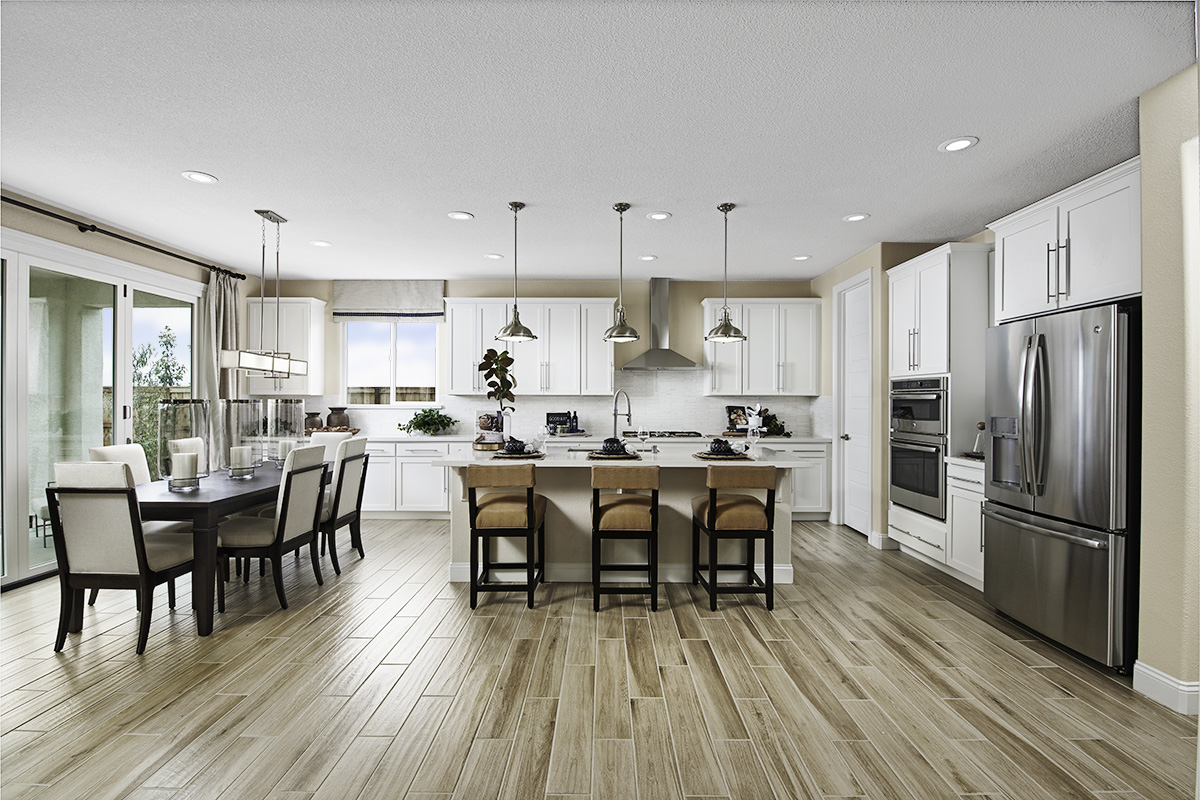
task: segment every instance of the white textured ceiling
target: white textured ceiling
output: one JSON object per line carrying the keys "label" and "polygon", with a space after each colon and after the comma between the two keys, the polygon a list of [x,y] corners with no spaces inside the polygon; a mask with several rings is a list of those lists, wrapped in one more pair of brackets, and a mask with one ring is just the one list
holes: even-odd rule
{"label": "white textured ceiling", "polygon": [[[512,270],[510,199],[528,203],[521,215],[520,274],[533,279],[615,277],[617,249],[616,201],[627,201],[626,276],[720,279],[722,200],[739,204],[730,215],[730,279],[812,278],[878,241],[946,241],[970,235],[994,219],[1138,153],[1137,96],[1196,60],[1192,2],[633,2],[18,2],[3,2],[0,50],[0,180],[3,186],[253,274],[258,272],[259,207],[282,213],[285,278],[505,278]],[[939,154],[936,144],[961,133],[980,137],[979,146],[957,154]],[[185,168],[215,173],[221,183],[205,187],[181,179]],[[849,225],[840,218],[857,210],[872,214],[868,221]],[[644,215],[660,208],[675,216],[655,224]],[[475,213],[470,223],[447,219],[453,209]],[[327,250],[307,245],[312,238],[334,242]]]}

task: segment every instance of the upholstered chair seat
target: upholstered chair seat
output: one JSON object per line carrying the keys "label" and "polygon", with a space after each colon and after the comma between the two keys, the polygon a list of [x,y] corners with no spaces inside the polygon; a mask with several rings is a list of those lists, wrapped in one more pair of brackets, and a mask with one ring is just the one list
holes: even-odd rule
{"label": "upholstered chair seat", "polygon": [[[714,530],[750,529],[763,530],[767,524],[767,516],[765,507],[762,501],[752,495],[738,494],[719,494],[717,497]],[[692,511],[694,518],[707,519],[710,501],[708,496],[698,496],[692,499]]]}
{"label": "upholstered chair seat", "polygon": [[[492,529],[499,528],[524,528],[528,526],[528,508],[525,494],[497,492],[479,496],[474,527]],[[533,500],[533,517],[534,527],[539,527],[544,520],[547,506],[546,496],[535,494]]]}
{"label": "upholstered chair seat", "polygon": [[[535,468],[533,464],[510,464],[506,465],[469,465],[465,471],[471,539],[470,567],[471,571],[470,606],[476,609],[479,592],[503,592],[516,589],[526,591],[528,608],[533,608],[536,586],[544,580],[546,498],[534,492]],[[524,538],[526,558],[522,561],[498,561],[493,559],[493,548],[507,538]],[[520,569],[525,571],[526,582],[502,581],[493,578],[492,572],[499,569]],[[478,491],[484,488],[497,490],[485,494]],[[480,569],[480,552],[483,562]]]}
{"label": "upholstered chair seat", "polygon": [[[601,594],[645,594],[651,596],[651,610],[657,610],[658,535],[660,470],[658,466],[609,466],[592,467],[592,571],[594,610],[599,611]],[[635,563],[603,562],[605,541],[615,547],[634,548],[629,542],[645,544],[646,558]],[[601,585],[601,576],[604,571],[646,573],[646,587]]]}
{"label": "upholstered chair seat", "polygon": [[[707,467],[706,478],[707,494],[695,497],[692,502],[692,557],[693,584],[700,584],[709,594],[711,611],[717,611],[717,595],[729,593],[764,593],[767,609],[772,611],[774,602],[773,569],[776,470],[774,466],[760,465],[716,465]],[[744,560],[737,563],[718,563],[718,546],[721,541],[741,541],[744,547]],[[745,583],[718,583],[718,570],[743,570],[746,577]],[[762,578],[757,575],[755,563],[755,543],[761,540],[763,544],[764,574]],[[707,537],[708,564],[700,564],[701,534]],[[755,490],[765,493],[764,500],[743,490]]]}

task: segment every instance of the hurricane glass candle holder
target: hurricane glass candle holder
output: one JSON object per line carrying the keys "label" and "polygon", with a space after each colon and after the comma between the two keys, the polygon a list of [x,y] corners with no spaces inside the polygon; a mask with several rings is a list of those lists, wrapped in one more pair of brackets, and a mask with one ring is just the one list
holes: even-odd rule
{"label": "hurricane glass candle holder", "polygon": [[156,449],[156,458],[159,474],[168,481],[168,489],[172,491],[195,491],[199,486],[199,480],[209,474],[209,405],[207,400],[185,399],[164,399],[159,401],[159,434]]}

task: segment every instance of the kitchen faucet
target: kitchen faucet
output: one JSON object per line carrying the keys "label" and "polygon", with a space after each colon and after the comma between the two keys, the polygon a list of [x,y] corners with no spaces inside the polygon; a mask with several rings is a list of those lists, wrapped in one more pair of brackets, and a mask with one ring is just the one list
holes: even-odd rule
{"label": "kitchen faucet", "polygon": [[631,414],[631,404],[629,396],[624,389],[617,389],[613,396],[613,438],[618,438],[617,433],[617,420],[620,415],[618,411],[618,399],[620,395],[625,395],[627,403],[627,409],[624,415],[629,425],[632,425]]}

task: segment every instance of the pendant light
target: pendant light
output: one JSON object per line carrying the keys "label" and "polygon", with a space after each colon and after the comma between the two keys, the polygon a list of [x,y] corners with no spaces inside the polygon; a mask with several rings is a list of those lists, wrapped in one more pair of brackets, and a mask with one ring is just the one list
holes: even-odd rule
{"label": "pendant light", "polygon": [[514,215],[514,245],[513,252],[514,274],[514,294],[511,320],[496,334],[495,339],[499,341],[514,342],[525,342],[537,339],[536,335],[528,328],[521,323],[518,312],[517,297],[517,213],[526,206],[523,202],[513,201],[508,204]]}
{"label": "pendant light", "polygon": [[724,252],[724,285],[722,315],[718,324],[705,335],[705,341],[720,343],[733,343],[745,341],[747,337],[731,322],[728,304],[727,282],[728,274],[728,212],[735,208],[734,203],[722,203],[717,208],[724,214],[724,237],[725,241]]}
{"label": "pendant light", "polygon": [[293,376],[304,376],[308,374],[308,365],[306,361],[289,357],[291,353],[279,351],[280,309],[279,285],[280,279],[280,244],[281,234],[280,225],[288,220],[271,210],[255,210],[262,219],[262,253],[260,271],[260,296],[259,343],[261,348],[264,343],[263,336],[265,301],[266,225],[270,221],[276,226],[275,273],[275,321],[276,327],[274,349],[222,351],[220,361],[221,367],[264,373],[266,378],[285,378]]}
{"label": "pendant light", "polygon": [[639,333],[626,323],[625,310],[623,303],[623,213],[631,207],[628,203],[616,203],[613,208],[620,216],[619,261],[619,297],[613,325],[607,329],[604,335],[604,341],[623,343],[637,341],[640,337]]}

